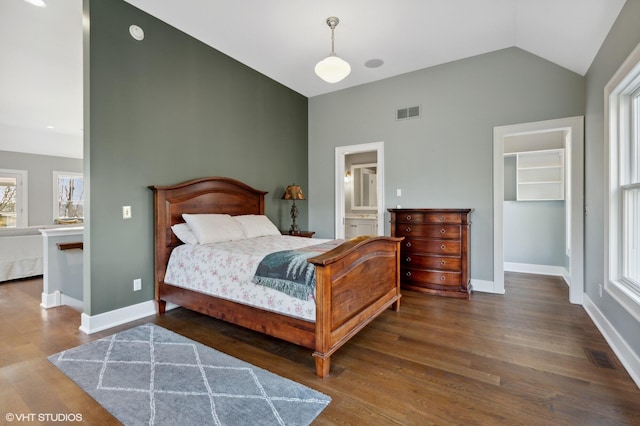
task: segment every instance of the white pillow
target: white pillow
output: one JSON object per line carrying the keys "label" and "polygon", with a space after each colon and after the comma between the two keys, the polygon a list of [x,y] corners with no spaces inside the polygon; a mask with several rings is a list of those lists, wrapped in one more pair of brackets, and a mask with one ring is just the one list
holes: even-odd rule
{"label": "white pillow", "polygon": [[225,214],[182,214],[183,217],[197,238],[199,243],[203,244],[244,239],[245,235],[241,225],[229,215]]}
{"label": "white pillow", "polygon": [[174,225],[171,227],[173,232],[180,241],[187,244],[196,245],[199,243],[197,238],[187,223],[180,223]]}
{"label": "white pillow", "polygon": [[244,231],[246,238],[250,238],[262,236],[275,235],[281,235],[281,233],[277,227],[264,215],[240,215],[233,218],[240,223]]}

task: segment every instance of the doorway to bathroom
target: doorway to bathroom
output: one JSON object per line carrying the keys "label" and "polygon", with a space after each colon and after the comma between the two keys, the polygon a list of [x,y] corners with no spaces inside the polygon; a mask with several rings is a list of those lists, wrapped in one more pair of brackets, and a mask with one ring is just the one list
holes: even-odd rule
{"label": "doorway to bathroom", "polygon": [[336,238],[351,238],[361,235],[384,235],[384,142],[336,147],[335,162],[336,166],[335,189],[336,199],[335,222]]}

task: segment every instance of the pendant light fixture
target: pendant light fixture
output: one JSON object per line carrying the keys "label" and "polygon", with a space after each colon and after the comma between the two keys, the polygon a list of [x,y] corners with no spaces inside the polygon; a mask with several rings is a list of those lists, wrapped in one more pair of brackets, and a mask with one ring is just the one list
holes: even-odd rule
{"label": "pendant light fixture", "polygon": [[44,0],[26,0],[24,1],[35,6],[44,8],[45,7],[47,6]]}
{"label": "pendant light fixture", "polygon": [[340,20],[336,17],[330,17],[325,20],[327,24],[331,29],[331,52],[329,56],[316,64],[315,68],[315,72],[320,78],[329,83],[336,83],[342,80],[350,74],[351,70],[350,65],[335,54],[334,47],[334,30]]}

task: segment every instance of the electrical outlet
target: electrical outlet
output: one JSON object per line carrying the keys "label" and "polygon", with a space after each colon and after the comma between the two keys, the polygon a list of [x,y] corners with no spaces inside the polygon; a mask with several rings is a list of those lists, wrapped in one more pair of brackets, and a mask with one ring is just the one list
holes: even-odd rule
{"label": "electrical outlet", "polygon": [[123,206],[122,209],[122,213],[123,219],[129,219],[132,217],[132,213],[131,206]]}
{"label": "electrical outlet", "polygon": [[397,197],[401,197],[402,195],[402,190],[398,188],[396,191],[396,195]]}
{"label": "electrical outlet", "polygon": [[133,291],[138,291],[142,289],[142,281],[140,277],[139,279],[137,279],[133,280]]}

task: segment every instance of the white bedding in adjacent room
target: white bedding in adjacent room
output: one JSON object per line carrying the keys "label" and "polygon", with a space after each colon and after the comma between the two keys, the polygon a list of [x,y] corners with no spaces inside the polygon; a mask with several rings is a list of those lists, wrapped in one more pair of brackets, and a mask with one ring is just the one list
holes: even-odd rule
{"label": "white bedding in adjacent room", "polygon": [[306,320],[315,321],[315,300],[311,299],[305,301],[295,298],[276,290],[255,284],[251,281],[261,260],[269,253],[321,244],[330,240],[274,235],[210,244],[200,244],[196,245],[186,244],[177,247],[172,251],[165,276],[166,283],[263,309]]}
{"label": "white bedding in adjacent room", "polygon": [[17,232],[13,233],[5,232],[0,236],[0,281],[4,281],[40,275],[43,275],[43,242],[41,233],[36,229],[34,234],[26,231],[20,232],[28,235],[17,235]]}

